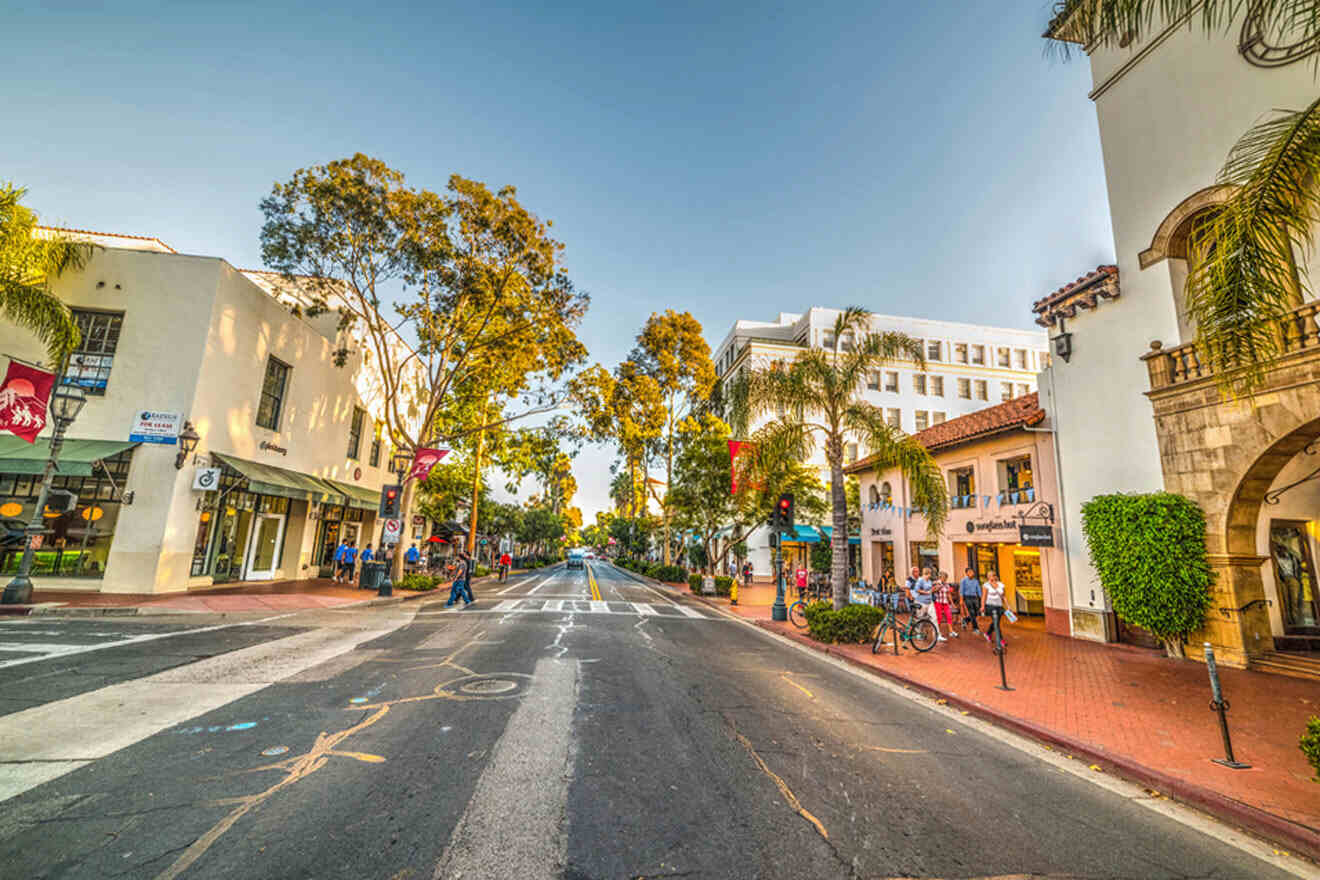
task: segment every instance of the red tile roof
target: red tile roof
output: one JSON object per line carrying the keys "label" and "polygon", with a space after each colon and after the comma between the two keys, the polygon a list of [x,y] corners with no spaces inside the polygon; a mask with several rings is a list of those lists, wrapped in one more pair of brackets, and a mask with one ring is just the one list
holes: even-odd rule
{"label": "red tile roof", "polygon": [[1033,311],[1038,313],[1046,309],[1050,306],[1072,295],[1102,282],[1111,276],[1118,276],[1118,266],[1110,264],[1100,266],[1092,272],[1080,277],[1073,282],[1065,285],[1033,304]]}
{"label": "red tile roof", "polygon": [[[1045,419],[1045,411],[1040,407],[1037,391],[982,410],[934,425],[916,434],[912,438],[932,452],[956,446],[1019,428],[1035,426]],[[845,468],[845,473],[857,473],[874,466],[874,458],[868,457]]]}

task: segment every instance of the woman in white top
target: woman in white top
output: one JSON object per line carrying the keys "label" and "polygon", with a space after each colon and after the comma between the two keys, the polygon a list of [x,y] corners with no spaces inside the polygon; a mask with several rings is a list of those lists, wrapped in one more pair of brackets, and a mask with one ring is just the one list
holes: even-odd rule
{"label": "woman in white top", "polygon": [[996,571],[990,570],[987,574],[983,587],[984,595],[984,612],[991,617],[991,626],[986,634],[986,640],[993,645],[992,637],[989,632],[1000,633],[1000,647],[1005,645],[1001,631],[1001,618],[1004,611],[1005,593],[1006,587],[998,577]]}

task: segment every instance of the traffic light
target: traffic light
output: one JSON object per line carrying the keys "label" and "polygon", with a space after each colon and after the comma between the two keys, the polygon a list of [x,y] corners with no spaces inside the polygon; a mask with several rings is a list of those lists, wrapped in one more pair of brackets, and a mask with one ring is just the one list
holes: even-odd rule
{"label": "traffic light", "polygon": [[379,516],[383,519],[398,519],[400,511],[400,500],[401,486],[397,484],[382,486],[379,510]]}
{"label": "traffic light", "polygon": [[792,493],[784,493],[779,497],[775,510],[776,530],[783,532],[794,531],[794,497]]}

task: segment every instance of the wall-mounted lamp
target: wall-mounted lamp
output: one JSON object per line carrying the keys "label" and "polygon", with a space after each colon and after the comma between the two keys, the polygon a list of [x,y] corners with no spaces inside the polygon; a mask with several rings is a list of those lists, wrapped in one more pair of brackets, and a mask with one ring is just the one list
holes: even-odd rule
{"label": "wall-mounted lamp", "polygon": [[200,440],[200,436],[190,421],[185,421],[183,429],[178,436],[179,451],[176,457],[176,469],[181,469],[189,456],[196,448]]}
{"label": "wall-mounted lamp", "polygon": [[1063,332],[1052,338],[1055,354],[1065,362],[1069,361],[1073,351],[1072,342],[1072,334],[1069,332]]}

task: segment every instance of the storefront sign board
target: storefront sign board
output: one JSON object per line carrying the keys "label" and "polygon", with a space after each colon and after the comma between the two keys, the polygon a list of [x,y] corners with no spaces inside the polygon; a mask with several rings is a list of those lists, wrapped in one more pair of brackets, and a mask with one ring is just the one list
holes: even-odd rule
{"label": "storefront sign board", "polygon": [[194,479],[192,485],[193,490],[212,491],[217,489],[219,485],[222,468],[197,468],[194,473]]}
{"label": "storefront sign board", "polygon": [[1020,529],[1019,543],[1023,546],[1044,547],[1055,547],[1053,526],[1021,524]]}
{"label": "storefront sign board", "polygon": [[182,420],[180,413],[141,410],[137,413],[128,438],[130,442],[151,443],[170,445],[176,444]]}

